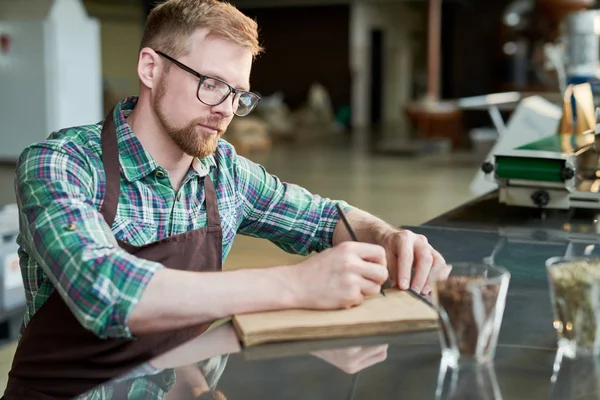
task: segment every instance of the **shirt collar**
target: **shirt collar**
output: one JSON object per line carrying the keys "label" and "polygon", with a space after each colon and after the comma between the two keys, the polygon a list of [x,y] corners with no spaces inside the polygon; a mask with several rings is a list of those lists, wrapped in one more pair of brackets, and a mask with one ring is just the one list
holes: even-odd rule
{"label": "shirt collar", "polygon": [[[137,103],[138,97],[128,97],[120,101],[115,107],[113,115],[117,137],[119,153],[119,158],[121,169],[126,180],[132,182],[143,178],[154,172],[160,166],[144,148],[133,132],[126,119],[131,114]],[[192,164],[192,169],[200,176],[204,176],[217,167],[214,154],[201,159],[195,158]]]}
{"label": "shirt collar", "polygon": [[214,154],[201,159],[195,157],[191,167],[197,172],[199,176],[206,176],[210,172],[214,171],[217,167],[216,159]]}

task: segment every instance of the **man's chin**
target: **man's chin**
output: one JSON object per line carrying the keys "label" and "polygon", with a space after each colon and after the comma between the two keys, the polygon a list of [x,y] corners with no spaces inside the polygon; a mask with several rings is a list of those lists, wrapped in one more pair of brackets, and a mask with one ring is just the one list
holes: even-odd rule
{"label": "man's chin", "polygon": [[208,157],[212,155],[216,152],[217,148],[218,141],[216,139],[213,144],[212,142],[210,145],[206,144],[199,149],[193,152],[185,152],[188,154],[198,158],[203,158]]}
{"label": "man's chin", "polygon": [[189,136],[183,135],[173,135],[171,136],[178,145],[179,148],[186,154],[193,157],[204,158],[209,156],[215,153],[217,148],[219,139],[222,135],[222,133],[217,134],[212,137],[205,138],[198,140],[189,140]]}

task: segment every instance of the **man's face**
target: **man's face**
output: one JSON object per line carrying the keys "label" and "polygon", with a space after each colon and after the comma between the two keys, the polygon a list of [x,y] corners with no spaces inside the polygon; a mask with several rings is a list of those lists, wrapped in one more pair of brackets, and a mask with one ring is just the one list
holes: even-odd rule
{"label": "man's face", "polygon": [[[167,134],[183,152],[194,157],[202,158],[214,154],[219,139],[225,131],[233,117],[233,93],[221,104],[209,107],[198,100],[197,93],[199,78],[171,64],[167,73],[163,74],[154,94],[154,111]],[[206,37],[206,31],[200,30],[192,37],[189,53],[177,60],[201,74],[211,77],[219,78],[235,88],[249,90],[249,80],[253,55],[249,50],[226,39]],[[164,63],[170,63],[165,58]]]}

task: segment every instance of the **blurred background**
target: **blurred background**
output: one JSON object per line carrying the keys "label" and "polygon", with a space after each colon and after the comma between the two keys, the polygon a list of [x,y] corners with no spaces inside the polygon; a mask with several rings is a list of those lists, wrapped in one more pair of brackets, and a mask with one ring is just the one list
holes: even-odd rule
{"label": "blurred background", "polygon": [[[236,146],[238,153],[266,166],[271,173],[326,197],[343,199],[398,226],[420,224],[489,190],[476,178],[481,165],[501,135],[531,126],[526,111],[518,121],[513,119],[523,99],[535,97],[551,110],[561,105],[565,84],[598,80],[600,20],[595,10],[598,4],[593,0],[238,0],[231,2],[258,22],[265,53],[255,62],[251,77],[252,90],[264,97],[254,114],[235,119],[224,138]],[[145,19],[156,0],[0,0],[0,202],[3,206],[1,227],[4,237],[0,277],[4,285],[19,280],[19,270],[14,257],[15,218],[13,180],[15,160],[26,145],[44,139],[52,130],[99,121],[120,98],[137,94],[139,85],[136,73],[137,56]],[[275,248],[272,244],[255,239],[238,238],[225,268],[255,267],[287,263],[298,259]],[[0,335],[5,345],[0,349],[0,386],[4,381],[14,350],[14,339],[23,311],[22,289],[18,287],[17,305],[2,308]]]}

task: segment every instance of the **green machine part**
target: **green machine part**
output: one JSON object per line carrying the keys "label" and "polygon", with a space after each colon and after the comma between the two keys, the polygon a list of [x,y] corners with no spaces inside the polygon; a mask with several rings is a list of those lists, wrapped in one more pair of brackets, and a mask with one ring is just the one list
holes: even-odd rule
{"label": "green machine part", "polygon": [[[561,173],[564,166],[564,160],[539,157],[503,156],[496,156],[496,177],[503,179],[517,179],[534,181],[553,182],[564,182]],[[559,135],[552,135],[524,145],[517,148],[517,150],[524,150],[546,152],[551,152],[560,154],[564,152],[564,138]],[[572,149],[579,148],[577,140],[582,138],[577,135],[570,135],[568,142]]]}
{"label": "green machine part", "polygon": [[[561,136],[557,135],[552,135],[526,144],[516,148],[519,150],[525,150],[542,151],[562,153],[564,151]],[[576,135],[569,135],[571,136],[569,141],[572,147],[576,148],[577,144],[575,143]]]}
{"label": "green machine part", "polygon": [[527,157],[501,156],[496,156],[496,177],[503,179],[514,179],[549,182],[563,182],[561,172],[564,165],[564,160],[558,159],[550,159]]}

